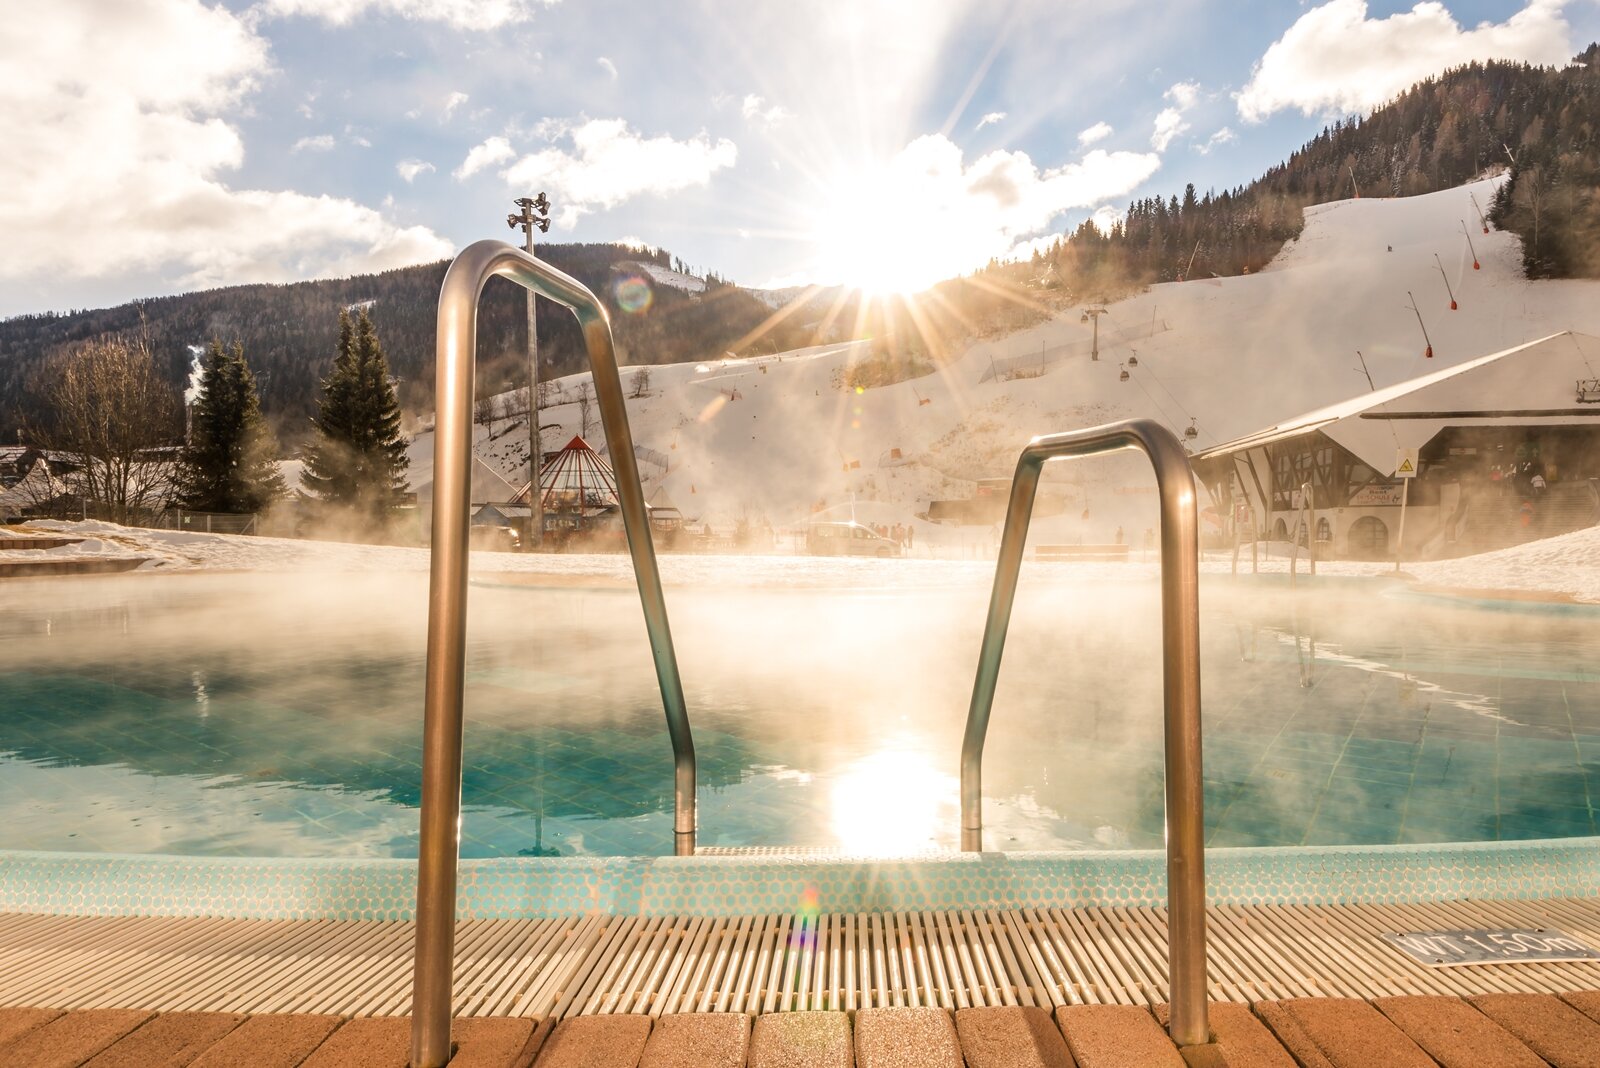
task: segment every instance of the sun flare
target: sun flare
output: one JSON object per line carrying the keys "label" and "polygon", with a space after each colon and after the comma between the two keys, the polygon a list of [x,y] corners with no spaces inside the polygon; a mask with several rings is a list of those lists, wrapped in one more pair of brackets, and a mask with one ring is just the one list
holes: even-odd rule
{"label": "sun flare", "polygon": [[832,823],[835,837],[847,853],[873,855],[903,855],[921,852],[934,846],[941,832],[955,826],[958,785],[955,777],[941,770],[924,754],[891,742],[887,747],[852,764],[835,781],[832,792]]}

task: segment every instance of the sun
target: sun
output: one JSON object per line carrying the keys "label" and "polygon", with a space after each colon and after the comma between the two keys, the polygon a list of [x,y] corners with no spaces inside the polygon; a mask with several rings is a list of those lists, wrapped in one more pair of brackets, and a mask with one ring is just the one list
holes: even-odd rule
{"label": "sun", "polygon": [[907,295],[923,291],[942,280],[961,273],[972,265],[963,261],[964,251],[951,245],[940,224],[943,212],[917,195],[917,184],[904,182],[891,168],[867,167],[836,174],[825,186],[811,239],[818,252],[818,278],[877,295]]}

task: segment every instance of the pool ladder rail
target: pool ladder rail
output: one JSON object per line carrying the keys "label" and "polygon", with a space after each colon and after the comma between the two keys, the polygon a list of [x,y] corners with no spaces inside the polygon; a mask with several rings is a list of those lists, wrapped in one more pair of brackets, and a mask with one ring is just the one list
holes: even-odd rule
{"label": "pool ladder rail", "polygon": [[677,855],[693,855],[695,844],[695,755],[607,313],[601,302],[581,283],[520,249],[487,239],[468,246],[453,260],[444,278],[438,305],[434,492],[424,725],[424,743],[413,990],[411,1068],[441,1068],[451,1057],[451,1001],[459,850],[463,738],[463,705],[471,451],[478,303],[489,278],[501,276],[572,310],[581,324],[602,422],[613,464],[623,519],[674,754],[675,778],[674,843]]}
{"label": "pool ladder rail", "polygon": [[1168,948],[1172,1038],[1181,1048],[1210,1042],[1207,1008],[1203,791],[1200,702],[1197,509],[1195,479],[1179,438],[1156,421],[1139,419],[1035,438],[1021,451],[1013,480],[961,755],[961,849],[982,851],[982,756],[1036,492],[1043,464],[1050,459],[1080,457],[1128,448],[1144,451],[1155,469],[1160,510],[1166,836],[1169,941]]}

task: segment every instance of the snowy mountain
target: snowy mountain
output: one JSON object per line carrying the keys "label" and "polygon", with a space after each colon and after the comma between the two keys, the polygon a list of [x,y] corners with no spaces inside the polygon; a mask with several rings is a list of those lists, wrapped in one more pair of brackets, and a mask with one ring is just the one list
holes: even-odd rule
{"label": "snowy mountain", "polygon": [[[971,496],[978,478],[1010,475],[1018,450],[1033,436],[1139,415],[1157,418],[1180,433],[1194,426],[1193,449],[1206,448],[1369,389],[1358,351],[1378,388],[1561,330],[1600,333],[1600,281],[1526,281],[1517,238],[1462,223],[1475,218],[1469,196],[1487,203],[1499,178],[1413,198],[1347,200],[1308,209],[1303,233],[1259,274],[1157,285],[1110,306],[1100,320],[1098,363],[1090,355],[1092,325],[1074,308],[1028,330],[969,344],[962,355],[926,377],[857,393],[842,387],[844,369],[867,343],[821,346],[765,357],[652,367],[646,395],[634,399],[630,369],[623,372],[635,442],[667,458],[668,465],[641,463],[647,493],[662,489],[689,515],[720,525],[764,516],[776,527],[803,522],[816,510],[878,522],[910,522],[932,499]],[[1117,526],[1136,532],[1154,524],[1153,480],[1138,458],[1126,455],[1052,466],[1047,479],[1067,501],[1062,515],[1039,522],[1056,536],[1108,542]],[[477,428],[479,455],[514,481],[526,478],[527,422],[513,418]],[[558,380],[558,403],[543,412],[546,448],[556,448],[581,430],[579,395],[591,386],[585,373]],[[413,483],[429,476],[433,436],[424,433],[412,444]],[[605,441],[594,413],[587,438],[598,449]],[[955,534],[919,524],[918,537]]]}

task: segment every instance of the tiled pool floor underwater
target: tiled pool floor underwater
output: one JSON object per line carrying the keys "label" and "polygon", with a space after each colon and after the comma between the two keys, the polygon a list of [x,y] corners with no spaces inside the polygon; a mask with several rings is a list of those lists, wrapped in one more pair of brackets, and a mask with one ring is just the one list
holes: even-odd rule
{"label": "tiled pool floor underwater", "polygon": [[[1413,681],[1360,672],[1316,669],[1305,702],[1266,686],[1241,696],[1232,706],[1213,701],[1206,709],[1205,764],[1208,846],[1407,843],[1504,840],[1595,835],[1595,801],[1600,779],[1600,674],[1534,675],[1493,660],[1475,665],[1410,665]],[[1252,725],[1280,721],[1276,731],[1252,731]]]}

